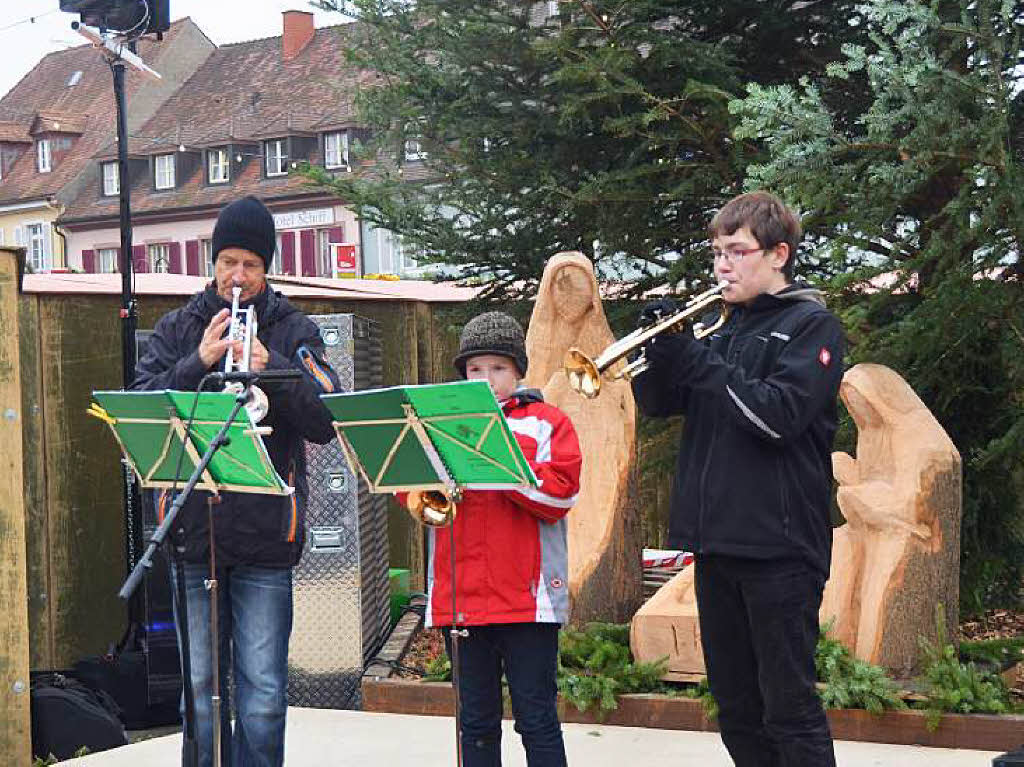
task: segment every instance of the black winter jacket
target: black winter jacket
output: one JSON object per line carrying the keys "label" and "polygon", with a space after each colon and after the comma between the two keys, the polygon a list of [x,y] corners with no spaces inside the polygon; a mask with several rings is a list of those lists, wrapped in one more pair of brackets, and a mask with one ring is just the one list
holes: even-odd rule
{"label": "black winter jacket", "polygon": [[819,292],[797,282],[777,294],[761,294],[749,306],[736,306],[726,324],[707,340],[675,341],[680,353],[668,363],[661,362],[634,380],[633,389],[640,409],[649,416],[686,415],[672,493],[669,545],[701,554],[721,554],[759,559],[799,557],[828,578],[832,540],[830,505],[832,489],[831,452],[837,421],[837,395],[842,376],[843,334],[839,320],[827,310]]}
{"label": "black winter jacket", "polygon": [[[302,381],[263,387],[271,403],[268,417],[260,424],[274,429],[264,440],[276,470],[295,490],[293,497],[222,492],[222,502],[214,506],[216,553],[218,565],[248,564],[283,568],[297,564],[304,546],[305,506],[308,494],[304,440],[325,444],[335,437],[329,414],[318,394],[341,390],[338,376],[323,359],[323,344],[316,326],[281,295],[268,288],[252,301],[257,313],[259,338],[270,354],[268,369],[298,368],[306,374]],[[131,389],[196,391],[204,375],[222,367],[223,359],[208,370],[197,353],[203,332],[216,312],[231,306],[209,285],[206,290],[193,296],[185,307],[170,312],[158,321],[146,353],[138,363]],[[169,538],[176,555],[190,562],[207,562],[209,549],[207,491],[194,491],[177,517]],[[156,494],[160,514],[171,505],[166,494]]]}

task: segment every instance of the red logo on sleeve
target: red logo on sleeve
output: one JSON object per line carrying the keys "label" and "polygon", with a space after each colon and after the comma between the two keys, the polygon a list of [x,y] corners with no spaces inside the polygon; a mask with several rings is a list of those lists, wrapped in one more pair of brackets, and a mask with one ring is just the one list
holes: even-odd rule
{"label": "red logo on sleeve", "polygon": [[819,350],[818,359],[822,366],[827,367],[831,360],[831,355],[828,349],[824,347]]}

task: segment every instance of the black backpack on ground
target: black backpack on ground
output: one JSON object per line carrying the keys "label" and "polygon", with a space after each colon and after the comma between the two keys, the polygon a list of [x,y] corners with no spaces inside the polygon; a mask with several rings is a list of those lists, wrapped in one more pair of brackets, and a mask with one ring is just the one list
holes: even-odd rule
{"label": "black backpack on ground", "polygon": [[138,730],[180,723],[181,719],[179,712],[180,683],[173,696],[165,695],[163,700],[150,701],[145,654],[140,650],[124,650],[109,655],[88,657],[76,662],[73,669],[68,673],[93,690],[104,692],[115,702],[120,710],[121,721],[128,730]]}
{"label": "black backpack on ground", "polygon": [[33,757],[46,760],[51,754],[59,760],[70,759],[84,747],[93,753],[128,744],[128,740],[115,702],[103,692],[93,690],[62,672],[31,672],[31,732]]}

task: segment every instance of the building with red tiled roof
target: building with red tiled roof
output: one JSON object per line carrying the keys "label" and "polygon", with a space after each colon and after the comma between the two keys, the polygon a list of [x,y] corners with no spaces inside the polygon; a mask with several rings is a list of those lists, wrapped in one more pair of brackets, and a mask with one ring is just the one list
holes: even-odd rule
{"label": "building with red tiled roof", "polygon": [[[88,44],[48,54],[0,100],[0,241],[28,247],[27,262],[35,272],[67,267],[66,234],[54,225],[62,210],[96,179],[97,168],[93,156],[115,137],[115,106],[111,70],[100,51]],[[163,75],[160,81],[147,80],[129,66],[126,70],[127,121],[130,131],[145,123],[216,48],[189,18],[176,21],[159,42],[144,37],[138,44],[139,55]]]}
{"label": "building with red tiled roof", "polygon": [[[278,252],[270,272],[310,277],[401,270],[402,264],[385,264],[391,268],[366,269],[364,245],[370,240],[375,252],[386,246],[393,252],[401,245],[385,233],[369,230],[343,203],[290,171],[304,161],[337,173],[349,172],[349,144],[362,136],[352,106],[358,88],[373,85],[374,74],[357,70],[346,61],[345,50],[358,26],[350,23],[315,30],[312,13],[284,11],[282,36],[220,46],[156,113],[130,137],[128,148],[134,244],[133,265],[138,272],[157,271],[205,276],[211,272],[211,237],[217,214],[226,203],[249,194],[262,198],[274,215],[278,231]],[[68,231],[72,267],[87,272],[115,271],[119,243],[117,186],[102,179],[116,179],[116,145],[110,144],[94,153],[96,183],[86,187],[64,212],[60,222]]]}

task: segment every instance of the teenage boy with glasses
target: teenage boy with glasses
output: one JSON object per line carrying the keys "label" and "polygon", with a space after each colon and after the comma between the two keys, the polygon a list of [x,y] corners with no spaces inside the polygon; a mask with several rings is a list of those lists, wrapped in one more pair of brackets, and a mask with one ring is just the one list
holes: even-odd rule
{"label": "teenage boy with glasses", "polygon": [[[669,545],[695,552],[695,582],[702,640],[710,688],[718,703],[721,737],[737,767],[835,767],[828,723],[815,688],[814,654],[819,631],[818,612],[831,558],[831,449],[837,422],[837,394],[842,375],[843,333],[838,319],[826,309],[820,292],[792,279],[800,229],[798,218],[774,194],[755,192],[732,199],[710,223],[716,281],[727,283],[722,296],[733,310],[723,328],[700,342],[687,332],[657,337],[645,350],[652,369],[632,381],[639,408],[649,416],[686,415],[671,502]],[[643,319],[668,307],[657,301],[644,308]]]}

